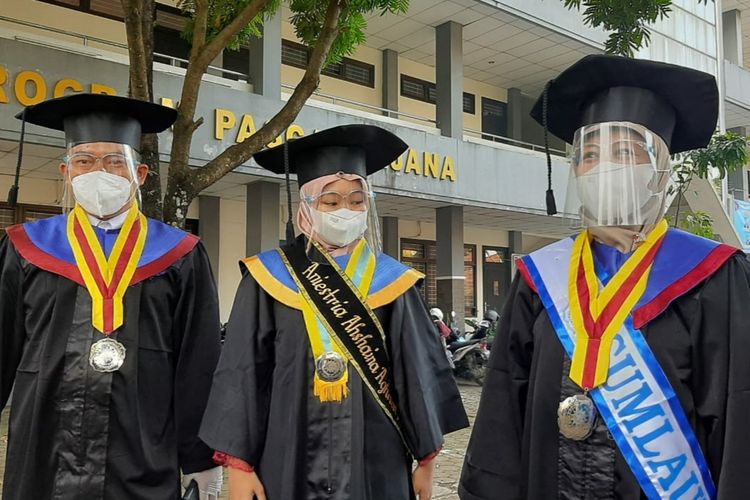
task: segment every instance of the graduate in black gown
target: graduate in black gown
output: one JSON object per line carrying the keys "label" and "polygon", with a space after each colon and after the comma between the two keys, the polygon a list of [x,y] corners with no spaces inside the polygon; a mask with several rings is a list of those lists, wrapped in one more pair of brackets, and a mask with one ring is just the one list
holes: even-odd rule
{"label": "graduate in black gown", "polygon": [[459,493],[461,500],[533,499],[746,498],[750,475],[750,263],[738,249],[670,228],[664,222],[666,183],[670,172],[669,154],[704,147],[710,140],[718,114],[718,92],[712,75],[668,64],[608,56],[587,56],[552,81],[531,114],[551,132],[573,145],[571,168],[572,189],[567,193],[565,213],[579,213],[584,232],[523,257],[503,312],[461,478]]}
{"label": "graduate in black gown", "polygon": [[[366,176],[389,165],[407,146],[392,134],[375,126],[351,125],[329,129],[254,156],[260,165],[279,174],[285,171],[284,147],[288,147],[288,168],[299,177],[301,203],[297,220],[301,234],[296,240],[287,228],[288,245],[245,260],[242,264],[243,277],[232,309],[224,347],[199,436],[217,451],[217,459],[230,467],[229,492],[239,498],[278,500],[354,499],[361,500],[402,500],[431,498],[433,459],[443,444],[443,435],[468,425],[462,402],[438,336],[417,287],[423,276],[392,258],[378,252],[378,221]],[[360,316],[375,318],[360,331],[342,329],[341,324],[350,326],[355,301],[367,308]],[[351,295],[349,285],[331,285],[330,278],[345,273],[361,295]],[[308,298],[317,293],[323,294],[323,304],[310,306]],[[301,261],[306,271],[298,276],[289,265]],[[382,376],[373,381],[371,368],[379,366]],[[308,290],[303,279],[310,272],[312,287]],[[337,311],[344,315],[333,328]],[[321,313],[330,305],[333,316]]]}
{"label": "graduate in black gown", "polygon": [[4,408],[13,387],[8,445],[2,496],[5,500],[86,499],[178,499],[181,495],[181,473],[198,481],[202,499],[221,488],[221,470],[212,462],[212,450],[199,440],[198,433],[220,347],[217,295],[206,253],[196,237],[142,215],[138,208],[138,186],[142,184],[149,168],[136,160],[141,134],[164,131],[175,119],[174,109],[115,96],[79,94],[43,102],[24,110],[26,122],[66,132],[67,155],[59,168],[76,205],[69,213],[8,228],[0,244],[0,394]]}

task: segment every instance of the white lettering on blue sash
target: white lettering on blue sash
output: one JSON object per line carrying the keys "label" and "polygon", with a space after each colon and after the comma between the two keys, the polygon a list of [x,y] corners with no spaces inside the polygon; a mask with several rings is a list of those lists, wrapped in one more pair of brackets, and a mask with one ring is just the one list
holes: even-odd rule
{"label": "white lettering on blue sash", "polygon": [[[590,393],[601,415],[642,488],[649,498],[690,499],[711,499],[717,496],[704,457],[677,397],[642,335],[628,320],[614,339],[607,382]],[[575,335],[568,304],[567,267],[561,263],[570,262],[572,240],[564,240],[523,258],[560,340],[568,355],[572,356],[575,343]]]}

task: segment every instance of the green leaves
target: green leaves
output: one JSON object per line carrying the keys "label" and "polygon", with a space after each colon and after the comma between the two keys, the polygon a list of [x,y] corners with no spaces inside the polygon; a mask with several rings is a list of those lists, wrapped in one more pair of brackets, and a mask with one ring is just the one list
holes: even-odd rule
{"label": "green leaves", "polygon": [[710,167],[717,169],[720,178],[724,178],[727,173],[743,167],[750,158],[748,154],[748,138],[732,132],[727,132],[723,134],[715,134],[706,148],[686,152],[674,156],[675,163],[673,167],[678,180],[678,184],[687,184],[695,176],[705,179],[709,176]]}
{"label": "green leaves", "polygon": [[685,219],[681,222],[681,227],[687,231],[705,238],[712,239],[715,237],[712,226],[714,221],[710,215],[701,211],[691,212],[686,214]]}
{"label": "green leaves", "polygon": [[[208,43],[239,15],[246,7],[256,0],[178,0],[178,7],[190,17],[183,33],[183,38],[189,42],[193,40],[196,4],[207,4],[208,8],[206,43]],[[239,49],[241,45],[246,44],[253,38],[261,37],[261,28],[264,20],[273,16],[280,6],[280,0],[270,0],[265,8],[253,19],[227,44],[226,48],[234,50]]]}
{"label": "green leaves", "polygon": [[584,8],[583,15],[585,24],[595,28],[601,27],[606,30],[611,32],[605,43],[605,51],[610,54],[632,57],[637,50],[650,42],[650,31],[646,25],[653,23],[666,17],[671,11],[672,0],[563,0],[565,8],[580,10]]}
{"label": "green leaves", "polygon": [[[338,63],[344,57],[353,53],[356,47],[365,42],[365,30],[367,26],[365,15],[375,12],[382,15],[389,14],[402,14],[406,12],[409,4],[408,0],[347,0],[342,2],[343,7],[338,26],[339,33],[328,54],[327,63]],[[290,0],[288,3],[292,13],[291,21],[294,26],[297,37],[306,45],[314,47],[320,34],[324,22],[325,14],[329,1],[325,0]]]}
{"label": "green leaves", "polygon": [[[338,0],[343,6],[342,13],[338,25],[339,33],[328,55],[327,63],[338,63],[344,57],[353,53],[356,47],[365,42],[365,31],[367,26],[365,15],[375,12],[382,14],[403,14],[408,10],[409,0]],[[207,41],[208,43],[247,6],[254,0],[178,0],[178,7],[191,17],[182,36],[188,41],[192,41],[194,28],[196,5],[206,1],[208,6]],[[286,2],[292,13],[290,21],[294,26],[297,37],[306,45],[314,47],[322,31],[326,13],[329,3],[335,0],[287,0]],[[237,49],[254,38],[260,37],[263,20],[273,16],[280,6],[280,0],[271,0],[266,8],[247,25],[240,32],[228,45],[228,49]]]}

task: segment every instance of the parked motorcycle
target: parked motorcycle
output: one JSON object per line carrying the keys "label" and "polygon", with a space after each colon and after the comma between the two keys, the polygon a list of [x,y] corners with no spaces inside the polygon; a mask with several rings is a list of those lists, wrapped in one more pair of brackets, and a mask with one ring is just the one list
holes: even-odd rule
{"label": "parked motorcycle", "polygon": [[489,351],[485,342],[481,339],[466,340],[462,338],[448,345],[448,350],[452,353],[454,370],[455,377],[476,382],[478,385],[482,385],[484,380],[489,359]]}
{"label": "parked motorcycle", "polygon": [[[431,308],[430,313],[441,336],[445,351],[454,373],[455,377],[476,382],[482,386],[489,356],[489,352],[486,343],[483,339],[486,334],[480,334],[478,338],[472,336],[463,334],[455,328],[450,328],[442,322],[443,314],[439,308]],[[455,313],[451,313],[451,317],[455,318]],[[490,328],[488,323],[484,328]]]}

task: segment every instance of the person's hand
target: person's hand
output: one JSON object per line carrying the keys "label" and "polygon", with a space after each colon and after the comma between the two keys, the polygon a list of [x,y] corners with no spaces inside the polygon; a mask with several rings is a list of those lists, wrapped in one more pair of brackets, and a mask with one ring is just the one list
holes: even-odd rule
{"label": "person's hand", "polygon": [[419,500],[431,500],[432,494],[434,474],[435,460],[431,460],[423,465],[418,465],[413,474],[412,478],[414,490],[416,495]]}
{"label": "person's hand", "polygon": [[197,482],[199,491],[200,500],[217,500],[221,492],[223,481],[223,471],[222,467],[215,467],[200,472],[183,475],[182,480],[183,487],[187,488],[193,479]]}
{"label": "person's hand", "polygon": [[248,472],[229,467],[229,500],[266,500],[266,498],[263,486],[256,472]]}

